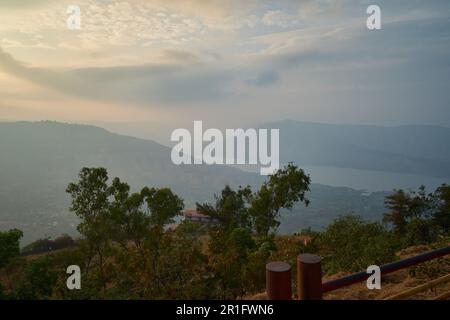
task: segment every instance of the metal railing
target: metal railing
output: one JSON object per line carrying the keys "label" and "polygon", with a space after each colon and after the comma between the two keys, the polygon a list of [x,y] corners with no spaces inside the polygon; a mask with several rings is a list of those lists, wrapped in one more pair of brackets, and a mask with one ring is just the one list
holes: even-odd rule
{"label": "metal railing", "polygon": [[[322,283],[321,260],[319,256],[311,254],[300,254],[297,258],[297,294],[299,300],[321,300],[324,293],[365,281],[371,275],[364,271],[356,273],[334,280]],[[287,300],[292,299],[291,290],[291,269],[288,263],[281,262],[273,262],[266,265],[266,286],[268,299],[273,300]],[[431,251],[381,266],[380,269],[382,275],[403,269],[450,254],[450,246]]]}

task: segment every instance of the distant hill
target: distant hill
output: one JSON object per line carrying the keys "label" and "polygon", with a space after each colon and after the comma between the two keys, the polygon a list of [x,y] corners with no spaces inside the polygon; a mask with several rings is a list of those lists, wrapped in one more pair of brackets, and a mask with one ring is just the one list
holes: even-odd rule
{"label": "distant hill", "polygon": [[284,163],[292,161],[301,166],[323,166],[416,174],[442,178],[450,178],[450,128],[435,126],[407,126],[391,127],[356,125],[340,125],[300,122],[289,120],[261,125],[261,128],[280,128],[280,157]]}
{"label": "distant hill", "polygon": [[[22,229],[25,233],[24,244],[45,236],[55,236],[65,233],[73,235],[77,221],[73,214],[68,212],[69,199],[65,192],[68,183],[76,180],[79,170],[84,166],[98,166],[107,167],[110,177],[118,176],[137,190],[145,186],[168,186],[185,199],[186,208],[194,206],[195,202],[214,201],[214,194],[220,192],[226,183],[233,186],[244,185],[258,185],[265,179],[259,175],[224,166],[190,165],[176,166],[170,162],[170,149],[152,141],[114,134],[98,127],[50,122],[9,122],[0,124],[0,230],[16,227]],[[337,188],[314,184],[310,196],[312,203],[307,210],[301,205],[295,207],[293,212],[285,214],[279,232],[293,232],[305,227],[312,226],[316,228],[327,225],[333,217],[350,212],[357,212],[369,218],[377,219],[383,211],[383,197],[386,193],[377,193],[366,195],[361,191],[345,188]]]}
{"label": "distant hill", "polygon": [[226,183],[258,183],[261,179],[258,175],[244,174],[239,170],[221,166],[216,167],[192,165],[176,166],[170,160],[170,148],[166,147],[155,142],[111,133],[101,128],[84,125],[65,124],[53,122],[16,122],[16,123],[0,123],[0,145],[2,152],[0,159],[0,165],[3,185],[13,186],[23,182],[44,185],[62,184],[64,190],[67,183],[75,179],[82,166],[102,166],[107,168],[111,177],[118,176],[129,182],[133,187],[140,188],[145,185],[168,186],[190,198],[200,200],[207,200],[201,197],[206,186],[212,190]]}
{"label": "distant hill", "polygon": [[224,167],[196,166],[176,166],[170,162],[170,149],[155,142],[114,134],[98,127],[50,122],[10,122],[0,124],[0,229],[4,229],[6,225],[20,227],[36,234],[40,232],[40,236],[49,235],[56,235],[62,232],[73,233],[73,226],[76,222],[71,213],[67,214],[69,201],[65,191],[68,183],[77,179],[78,172],[84,166],[94,167],[98,166],[107,167],[110,177],[118,176],[137,190],[145,186],[168,186],[186,199],[186,206],[192,206],[197,201],[212,201],[214,192],[220,191],[224,184],[257,184],[262,178],[255,174],[246,174],[236,169]]}

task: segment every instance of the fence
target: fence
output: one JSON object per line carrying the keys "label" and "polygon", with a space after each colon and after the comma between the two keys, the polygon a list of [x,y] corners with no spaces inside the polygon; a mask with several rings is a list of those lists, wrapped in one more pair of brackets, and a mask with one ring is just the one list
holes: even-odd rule
{"label": "fence", "polygon": [[[300,254],[297,258],[297,294],[299,300],[321,300],[324,293],[365,281],[370,275],[364,271],[352,274],[348,276],[327,282],[322,283],[321,259],[319,256],[311,254]],[[288,300],[292,299],[291,288],[291,268],[289,264],[282,262],[271,262],[266,265],[266,288],[268,299],[273,300]],[[450,246],[432,251],[381,266],[380,269],[382,275],[406,268],[450,254]],[[441,279],[438,279],[441,283],[445,282]],[[450,280],[450,276],[444,280]],[[445,294],[440,298],[446,298]],[[425,290],[430,287],[425,287]],[[399,298],[394,296],[393,298]]]}

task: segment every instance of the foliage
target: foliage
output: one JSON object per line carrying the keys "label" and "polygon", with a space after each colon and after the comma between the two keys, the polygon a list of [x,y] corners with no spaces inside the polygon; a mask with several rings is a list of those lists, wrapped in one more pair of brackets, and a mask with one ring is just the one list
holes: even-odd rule
{"label": "foliage", "polygon": [[403,237],[403,247],[406,247],[416,245],[431,243],[437,240],[438,235],[437,230],[432,220],[428,219],[420,218],[413,218],[407,225],[405,229],[405,233]]}
{"label": "foliage", "polygon": [[337,219],[323,232],[319,234],[315,240],[323,258],[323,265],[326,273],[334,273],[343,271],[348,272],[354,272],[364,270],[370,265],[374,264],[378,265],[395,260],[395,252],[399,248],[392,234],[386,230],[380,223],[374,222],[364,222],[360,217],[348,215]]}
{"label": "foliage", "polygon": [[433,193],[427,194],[424,186],[421,186],[417,192],[406,192],[403,190],[397,190],[392,194],[386,197],[386,205],[390,211],[384,215],[384,221],[392,225],[395,233],[399,238],[403,238],[405,247],[409,245],[426,244],[435,241],[439,235],[446,235],[450,230],[450,186],[444,184],[436,189]]}
{"label": "foliage", "polygon": [[418,192],[412,192],[408,193],[403,190],[397,190],[392,194],[386,197],[385,204],[390,211],[384,215],[384,222],[393,223],[394,231],[397,235],[402,235],[405,233],[407,224],[413,219],[421,218],[428,216],[432,206],[431,195],[427,195],[424,186],[421,186]]}
{"label": "foliage", "polygon": [[448,234],[450,231],[450,185],[443,184],[436,190],[434,194],[435,206],[436,210],[433,216],[433,221],[435,225],[439,227],[444,234]]}
{"label": "foliage", "polygon": [[269,177],[269,180],[262,185],[259,190],[253,193],[250,187],[241,187],[236,191],[227,186],[223,190],[220,197],[216,197],[215,206],[208,204],[197,204],[197,210],[211,217],[216,223],[210,228],[208,245],[209,265],[213,273],[213,289],[217,297],[224,299],[235,299],[249,293],[249,290],[261,289],[264,283],[264,266],[274,248],[273,233],[278,224],[279,212],[282,208],[290,209],[296,201],[307,201],[305,194],[309,189],[310,180],[303,171],[292,164],[290,164]]}
{"label": "foliage", "polygon": [[[197,203],[197,210],[211,218],[209,223],[176,220],[184,206],[183,200],[168,188],[143,188],[137,192],[131,192],[130,186],[118,178],[110,180],[105,168],[82,168],[78,181],[68,184],[67,191],[72,199],[70,208],[81,221],[77,228],[83,238],[76,241],[66,235],[53,240],[42,239],[24,248],[23,252],[37,252],[60,248],[66,249],[36,257],[19,257],[19,241],[23,234],[18,229],[0,233],[0,273],[6,281],[0,285],[0,299],[238,299],[265,289],[265,264],[270,260],[280,260],[295,265],[296,256],[302,252],[314,253],[323,257],[323,270],[327,273],[362,271],[373,263],[378,265],[396,260],[395,252],[402,247],[436,241],[450,231],[450,186],[443,185],[428,195],[422,186],[416,193],[397,190],[386,198],[385,204],[389,210],[384,217],[385,224],[365,221],[357,216],[343,216],[336,220],[323,231],[303,230],[298,234],[288,237],[276,235],[281,210],[292,208],[296,202],[310,203],[307,197],[311,178],[291,163],[270,176],[259,188],[253,190],[248,186],[234,189],[226,185],[213,203]],[[74,263],[82,269],[82,290],[67,290],[65,269]]]}
{"label": "foliage", "polygon": [[256,194],[254,194],[251,201],[250,214],[253,218],[253,222],[255,227],[255,232],[259,235],[267,235],[270,231],[279,226],[279,213],[281,208],[291,209],[296,202],[301,201],[308,205],[309,201],[305,195],[308,190],[309,192],[310,178],[303,170],[298,168],[292,164],[288,164],[285,168],[278,170],[275,174],[270,176],[268,181],[264,183]]}
{"label": "foliage", "polygon": [[[107,284],[111,279],[115,266],[108,257],[116,254],[118,249],[113,246],[118,243],[127,253],[130,240],[134,243],[136,250],[135,254],[143,258],[145,252],[150,252],[153,259],[151,265],[154,273],[161,253],[161,240],[164,233],[164,226],[174,221],[174,217],[180,214],[183,207],[183,201],[168,188],[157,189],[144,187],[139,193],[130,193],[130,186],[115,177],[109,186],[108,181],[108,175],[105,168],[83,168],[80,173],[78,182],[69,184],[67,191],[72,197],[72,203],[71,208],[81,220],[77,230],[85,237],[85,244],[88,254],[88,260],[86,268],[89,272],[92,262],[96,262],[97,269],[93,271],[94,277],[101,285],[105,295]],[[139,263],[143,267],[148,267],[142,258]],[[133,260],[134,255],[128,259]],[[93,261],[94,257],[98,261]]]}
{"label": "foliage", "polygon": [[16,299],[25,300],[48,299],[52,296],[53,289],[56,283],[57,277],[56,271],[52,270],[53,262],[50,257],[45,256],[32,261],[25,269],[23,276],[11,296]]}
{"label": "foliage", "polygon": [[0,268],[6,266],[12,259],[20,254],[20,245],[19,240],[24,236],[21,230],[13,229],[6,232],[0,232]]}

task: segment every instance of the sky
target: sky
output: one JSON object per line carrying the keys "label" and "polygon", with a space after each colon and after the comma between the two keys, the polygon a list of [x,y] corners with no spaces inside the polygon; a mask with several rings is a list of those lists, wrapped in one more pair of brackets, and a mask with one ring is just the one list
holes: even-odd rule
{"label": "sky", "polygon": [[[97,123],[133,131],[135,135],[161,132],[170,127],[184,126],[194,120],[203,120],[209,127],[225,127],[248,126],[285,119],[331,123],[373,124],[380,125],[427,124],[450,126],[450,0],[419,1],[415,0],[364,1],[350,0],[277,0],[230,0],[224,1],[202,0],[129,0],[0,0],[0,120],[52,120],[70,122]],[[367,30],[367,6],[377,4],[381,9],[382,30]],[[68,5],[80,6],[81,30],[71,30],[67,27]]]}

